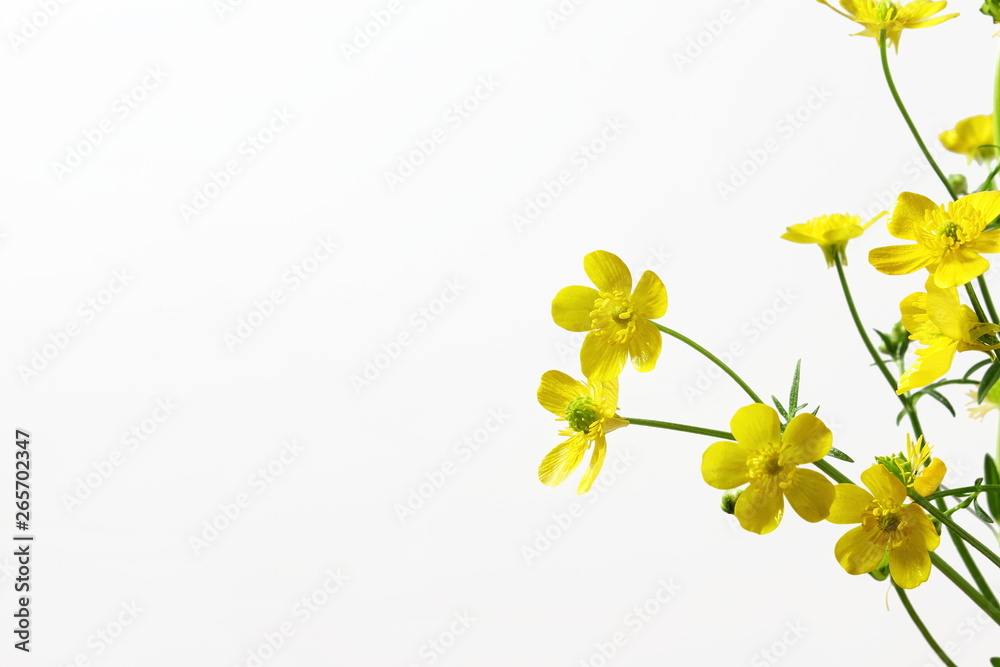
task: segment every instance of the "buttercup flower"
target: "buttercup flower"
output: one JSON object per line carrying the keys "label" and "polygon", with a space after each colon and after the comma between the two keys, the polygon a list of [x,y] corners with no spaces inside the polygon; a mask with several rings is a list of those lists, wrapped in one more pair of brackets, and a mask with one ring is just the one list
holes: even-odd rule
{"label": "buttercup flower", "polygon": [[998,347],[979,342],[979,337],[1000,331],[1000,325],[980,323],[973,309],[961,304],[955,286],[944,289],[937,286],[932,276],[927,279],[925,287],[927,291],[912,293],[900,302],[902,324],[910,333],[910,339],[920,342],[924,347],[915,351],[917,358],[908,370],[901,375],[898,383],[897,394],[928,385],[945,375],[950,368],[956,352],[975,350],[986,351]]}
{"label": "buttercup flower", "polygon": [[612,253],[599,250],[584,256],[584,269],[597,288],[572,286],[561,289],[552,302],[552,316],[556,324],[568,330],[578,332],[589,331],[582,345],[581,354],[582,371],[590,380],[605,381],[617,377],[623,368],[627,358],[631,357],[633,366],[640,372],[650,371],[654,368],[662,347],[662,337],[656,326],[647,320],[663,317],[667,308],[667,295],[665,287],[657,275],[651,271],[645,271],[633,291],[631,273],[622,260]]}
{"label": "buttercup flower", "polygon": [[902,30],[930,27],[955,17],[958,13],[941,16],[932,16],[945,8],[948,2],[943,1],[915,0],[904,5],[896,2],[865,0],[840,0],[840,5],[845,11],[838,10],[825,0],[817,0],[843,16],[862,25],[866,29],[854,35],[871,37],[878,39],[880,30],[886,30],[887,37],[898,53],[898,45]]}
{"label": "buttercup flower", "polygon": [[736,501],[735,515],[744,529],[760,534],[772,532],[782,519],[785,497],[800,517],[810,522],[819,522],[827,517],[834,498],[834,487],[828,479],[818,472],[796,467],[822,459],[831,450],[832,434],[820,419],[810,414],[799,414],[791,420],[782,435],[778,413],[772,408],[762,404],[753,404],[739,409],[731,420],[731,431],[738,442],[722,441],[712,444],[703,455],[701,470],[704,480],[714,488],[729,489],[750,483]]}
{"label": "buttercup flower", "polygon": [[1000,383],[996,383],[988,392],[981,405],[978,401],[978,391],[971,391],[966,395],[972,400],[967,404],[970,418],[983,420],[988,413],[994,410],[1000,409]]}
{"label": "buttercup flower", "polygon": [[979,254],[1000,252],[1000,230],[984,231],[985,227],[1000,214],[1000,192],[991,191],[972,194],[939,206],[924,196],[909,192],[900,193],[893,209],[888,226],[890,233],[897,238],[915,242],[915,245],[899,245],[876,248],[869,252],[869,261],[878,271],[892,275],[908,274],[926,268],[932,272],[936,286],[944,288],[963,285],[987,271],[991,263]]}
{"label": "buttercup flower", "polygon": [[993,118],[992,114],[969,117],[958,122],[954,129],[948,130],[939,135],[939,140],[946,149],[953,152],[966,155],[969,164],[974,160],[981,164],[995,159],[997,155],[994,137]]}
{"label": "buttercup flower", "polygon": [[947,471],[946,466],[940,458],[932,458],[932,447],[925,443],[922,435],[914,442],[909,434],[907,434],[906,454],[900,453],[893,456],[881,457],[876,457],[876,461],[887,469],[909,489],[913,489],[923,497],[934,493],[940,485]]}
{"label": "buttercup flower", "polygon": [[838,484],[828,520],[837,524],[862,524],[847,532],[836,544],[835,555],[838,561],[847,572],[854,575],[869,573],[881,564],[888,551],[890,575],[898,586],[908,589],[914,588],[928,579],[931,567],[929,552],[937,548],[940,539],[934,527],[920,506],[904,502],[907,496],[906,487],[882,465],[875,465],[861,473],[861,479],[870,492],[852,484]]}
{"label": "buttercup flower", "polygon": [[814,243],[820,245],[826,259],[829,268],[834,266],[836,256],[839,256],[843,264],[847,265],[846,248],[847,242],[851,239],[858,237],[879,218],[887,213],[883,212],[863,225],[860,217],[844,214],[838,214],[826,215],[811,219],[804,223],[794,225],[787,227],[787,232],[780,237],[783,239],[803,244]]}
{"label": "buttercup flower", "polygon": [[570,437],[548,453],[539,466],[538,473],[539,479],[546,485],[555,486],[561,483],[572,473],[582,460],[588,448],[593,444],[593,451],[588,469],[578,486],[578,493],[582,494],[588,491],[600,472],[606,453],[606,434],[618,428],[628,426],[628,421],[617,416],[618,383],[617,378],[604,382],[589,381],[586,385],[561,372],[553,370],[543,374],[537,394],[540,404],[568,425],[559,434]]}

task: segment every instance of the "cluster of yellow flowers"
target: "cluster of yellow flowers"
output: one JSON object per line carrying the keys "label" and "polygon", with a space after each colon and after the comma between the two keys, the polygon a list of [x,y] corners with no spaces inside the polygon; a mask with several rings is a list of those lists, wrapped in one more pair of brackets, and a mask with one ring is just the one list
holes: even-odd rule
{"label": "cluster of yellow flowers", "polygon": [[[991,482],[988,456],[986,485],[937,492],[947,470],[925,442],[914,404],[921,395],[932,395],[952,409],[935,387],[949,371],[957,352],[982,351],[990,357],[975,367],[991,364],[980,382],[965,377],[957,383],[982,384],[974,402],[1000,404],[1000,384],[987,383],[986,376],[1000,377],[1000,324],[989,321],[976,294],[976,280],[993,319],[997,319],[983,276],[991,264],[983,255],[1000,252],[1000,195],[992,181],[1000,170],[992,114],[970,117],[938,136],[944,147],[992,170],[979,190],[968,195],[965,177],[946,178],[928,153],[899,98],[885,59],[889,43],[897,50],[903,29],[933,27],[958,15],[938,15],[948,3],[919,0],[907,3],[863,0],[840,0],[840,9],[819,1],[865,28],[856,34],[877,39],[887,83],[909,128],[954,201],[940,204],[918,193],[902,192],[892,208],[867,221],[850,214],[825,215],[788,227],[782,238],[795,243],[819,245],[829,268],[836,267],[854,323],[874,362],[895,392],[911,420],[913,435],[906,434],[906,451],[882,457],[859,475],[865,488],[853,483],[825,460],[828,456],[851,460],[833,446],[833,434],[816,414],[798,413],[798,370],[787,408],[774,398],[776,409],[763,403],[739,376],[700,345],[655,321],[665,316],[668,302],[666,287],[653,271],[645,271],[635,285],[627,264],[611,253],[600,249],[584,256],[584,269],[594,286],[569,286],[557,292],[550,311],[556,324],[572,332],[587,332],[579,355],[584,382],[554,369],[543,375],[537,394],[540,404],[567,425],[559,434],[567,439],[546,454],[538,470],[539,480],[554,487],[569,478],[592,447],[589,465],[579,484],[578,493],[588,492],[599,474],[607,451],[607,433],[634,424],[721,437],[704,451],[700,472],[707,485],[727,492],[723,505],[747,531],[763,535],[775,530],[783,519],[785,500],[804,521],[858,524],[839,539],[833,549],[836,560],[851,575],[870,573],[881,579],[890,576],[898,589],[913,589],[927,580],[934,565],[958,584],[957,576],[934,552],[940,543],[939,528],[945,526],[1000,566],[1000,559],[958,526],[949,516],[986,492],[1000,505],[1000,471]],[[712,360],[747,392],[755,402],[739,408],[731,418],[729,432],[621,416],[618,412],[619,378],[629,359],[637,372],[653,371],[661,351],[663,334],[681,340]],[[862,325],[846,282],[847,245],[885,216],[889,233],[905,243],[872,249],[867,259],[878,272],[895,276],[927,270],[925,289],[901,299],[895,335],[883,335],[883,354],[899,364],[898,376],[890,372]],[[986,585],[980,595],[959,586],[1000,624],[1000,607]],[[904,362],[908,340],[921,344],[909,368]],[[948,510],[942,497],[964,495],[966,499]],[[979,582],[978,569],[965,554],[962,558]],[[962,303],[958,289],[966,290],[972,307]],[[976,514],[986,523],[991,519],[975,504]],[[978,406],[969,411],[981,418],[986,409]]]}

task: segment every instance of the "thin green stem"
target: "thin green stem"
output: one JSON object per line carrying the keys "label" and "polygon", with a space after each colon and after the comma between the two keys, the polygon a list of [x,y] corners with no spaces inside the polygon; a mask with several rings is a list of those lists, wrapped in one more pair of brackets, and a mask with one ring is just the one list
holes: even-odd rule
{"label": "thin green stem", "polygon": [[905,590],[894,583],[892,583],[905,609],[925,640],[942,662],[948,667],[957,667],[956,663],[951,660],[933,637],[909,600]]}
{"label": "thin green stem", "polygon": [[979,590],[988,601],[995,607],[1000,608],[1000,604],[983,576],[978,566],[973,559],[967,547],[961,538],[953,531],[949,531],[958,553],[969,572]]}
{"label": "thin green stem", "polygon": [[930,501],[949,496],[968,494],[977,491],[1000,491],[1000,485],[982,485],[980,486],[971,486],[949,489],[945,491],[940,491],[924,497],[924,499]]}
{"label": "thin green stem", "polygon": [[918,494],[915,493],[911,495],[912,500],[918,504],[930,514],[934,518],[947,527],[971,546],[982,554],[992,563],[1000,568],[1000,556],[991,551],[983,544],[954,521],[947,515]]}
{"label": "thin green stem", "polygon": [[984,311],[973,286],[971,282],[967,282],[965,286],[968,295],[979,321],[984,323],[988,321],[985,315]]}
{"label": "thin green stem", "polygon": [[836,481],[842,483],[853,483],[849,478],[834,467],[824,459],[821,459],[813,463],[813,465]]}
{"label": "thin green stem", "polygon": [[977,281],[991,319],[990,320],[991,323],[1000,323],[1000,318],[999,318],[991,297],[989,289],[984,277],[982,275],[977,278]]}
{"label": "thin green stem", "polygon": [[620,417],[626,420],[631,424],[645,426],[709,436],[735,441],[735,438],[732,433],[723,431],[675,423],[636,418]]}
{"label": "thin green stem", "polygon": [[979,607],[998,624],[1000,624],[1000,611],[992,605],[967,581],[962,577],[936,553],[930,552],[930,557],[933,564]]}
{"label": "thin green stem", "polygon": [[844,295],[855,325],[870,355],[880,370],[893,391],[900,401],[907,412],[914,430],[914,435],[919,438],[923,433],[915,410],[909,397],[895,393],[897,388],[897,382],[886,366],[884,361],[872,343],[862,323],[854,302],[839,255],[835,254],[834,258]]}
{"label": "thin green stem", "polygon": [[957,198],[947,178],[941,170],[927,148],[908,113],[896,88],[889,68],[887,54],[887,38],[885,29],[879,31],[879,45],[882,68],[891,94],[910,131],[928,162],[946,189],[949,195],[953,200]]}
{"label": "thin green stem", "polygon": [[727,365],[717,357],[700,345],[683,335],[656,322],[652,322],[660,331],[683,342],[702,354],[716,365],[728,375],[757,403],[764,403],[757,394],[750,388],[746,382]]}
{"label": "thin green stem", "polygon": [[994,179],[1000,171],[1000,162],[998,162],[996,167],[992,169],[987,178],[982,184],[975,192],[981,192],[994,189]]}

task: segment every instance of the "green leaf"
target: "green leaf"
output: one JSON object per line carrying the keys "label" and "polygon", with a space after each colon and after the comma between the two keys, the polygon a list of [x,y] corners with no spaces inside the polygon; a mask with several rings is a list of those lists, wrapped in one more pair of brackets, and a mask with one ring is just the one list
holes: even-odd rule
{"label": "green leaf", "polygon": [[[991,455],[986,454],[984,464],[984,476],[985,484],[990,485],[1000,485],[1000,471],[998,471],[996,463]],[[990,512],[995,519],[1000,520],[1000,491],[986,491],[987,506]]]}
{"label": "green leaf", "polygon": [[880,350],[884,354],[891,357],[895,356],[895,343],[889,335],[876,329],[873,329],[883,341],[883,346]]}
{"label": "green leaf", "polygon": [[933,398],[944,405],[951,414],[953,417],[957,416],[954,409],[946,397],[941,394],[936,390],[927,387],[920,391],[919,394],[925,394]]}
{"label": "green leaf", "polygon": [[964,380],[968,380],[973,373],[980,368],[992,362],[990,359],[985,359],[975,364],[971,367],[966,372],[963,377]]}
{"label": "green leaf", "polygon": [[907,414],[905,409],[904,409],[900,411],[901,412],[897,415],[896,422],[897,427],[901,422],[904,417]]}
{"label": "green leaf", "polygon": [[991,667],[1000,667],[1000,657],[995,657],[990,659]]}
{"label": "green leaf", "polygon": [[797,411],[799,392],[801,361],[801,358],[797,363],[790,391],[789,400],[788,405],[792,415]]}
{"label": "green leaf", "polygon": [[986,523],[990,524],[994,523],[993,519],[979,506],[978,499],[973,499],[973,509],[976,516]]}
{"label": "green leaf", "polygon": [[990,390],[1000,377],[1000,361],[990,365],[980,381],[979,388],[977,394],[977,402],[981,404]]}
{"label": "green leaf", "polygon": [[980,8],[980,12],[985,15],[989,16],[993,19],[993,23],[1000,23],[1000,1],[996,0],[985,0]]}
{"label": "green leaf", "polygon": [[820,408],[820,407],[818,404],[817,406],[811,414],[814,416],[816,416]]}
{"label": "green leaf", "polygon": [[780,402],[776,397],[777,396],[772,395],[772,399],[777,410],[782,417],[787,421],[788,419],[788,415],[785,409]]}
{"label": "green leaf", "polygon": [[828,456],[851,463],[855,462],[850,456],[840,450],[836,448],[831,446]]}

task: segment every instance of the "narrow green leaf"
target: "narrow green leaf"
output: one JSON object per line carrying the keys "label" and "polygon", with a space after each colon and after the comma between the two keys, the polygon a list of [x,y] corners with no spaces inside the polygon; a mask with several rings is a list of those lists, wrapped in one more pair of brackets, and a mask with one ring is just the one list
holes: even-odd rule
{"label": "narrow green leaf", "polygon": [[952,417],[956,416],[955,411],[948,399],[936,390],[928,387],[923,389],[920,393],[930,396],[945,406],[947,410],[951,413]]}
{"label": "narrow green leaf", "polygon": [[797,407],[798,403],[800,378],[801,358],[797,363],[790,391],[788,405],[793,417]]}
{"label": "narrow green leaf", "polygon": [[985,359],[975,364],[967,370],[962,379],[968,380],[973,373],[980,368],[992,362],[990,359]]}
{"label": "narrow green leaf", "polygon": [[[984,464],[984,477],[986,485],[1000,485],[1000,472],[997,468],[996,463],[991,455],[986,454]],[[995,519],[1000,520],[1000,491],[986,491],[987,506],[990,512]]]}
{"label": "narrow green leaf", "polygon": [[776,408],[781,416],[787,421],[788,419],[788,415],[785,409],[780,402],[776,397],[777,396],[772,395],[772,399]]}
{"label": "narrow green leaf", "polygon": [[814,416],[816,416],[820,408],[820,407],[818,404],[817,406],[811,414]]}
{"label": "narrow green leaf", "polygon": [[835,447],[831,447],[830,451],[828,455],[834,458],[851,463],[855,462],[850,456]]}
{"label": "narrow green leaf", "polygon": [[894,355],[895,347],[891,337],[887,334],[876,329],[873,329],[879,336],[882,340],[884,349],[883,353],[890,357]]}
{"label": "narrow green leaf", "polygon": [[973,499],[973,509],[976,516],[986,523],[990,524],[994,523],[993,519],[985,512],[983,511],[978,502],[978,499]]}
{"label": "narrow green leaf", "polygon": [[896,421],[896,425],[898,426],[899,425],[906,414],[906,410],[904,409],[900,411],[900,412],[897,416]]}
{"label": "narrow green leaf", "polygon": [[1000,377],[1000,363],[993,363],[986,371],[981,379],[977,395],[977,402],[981,404],[990,390]]}

